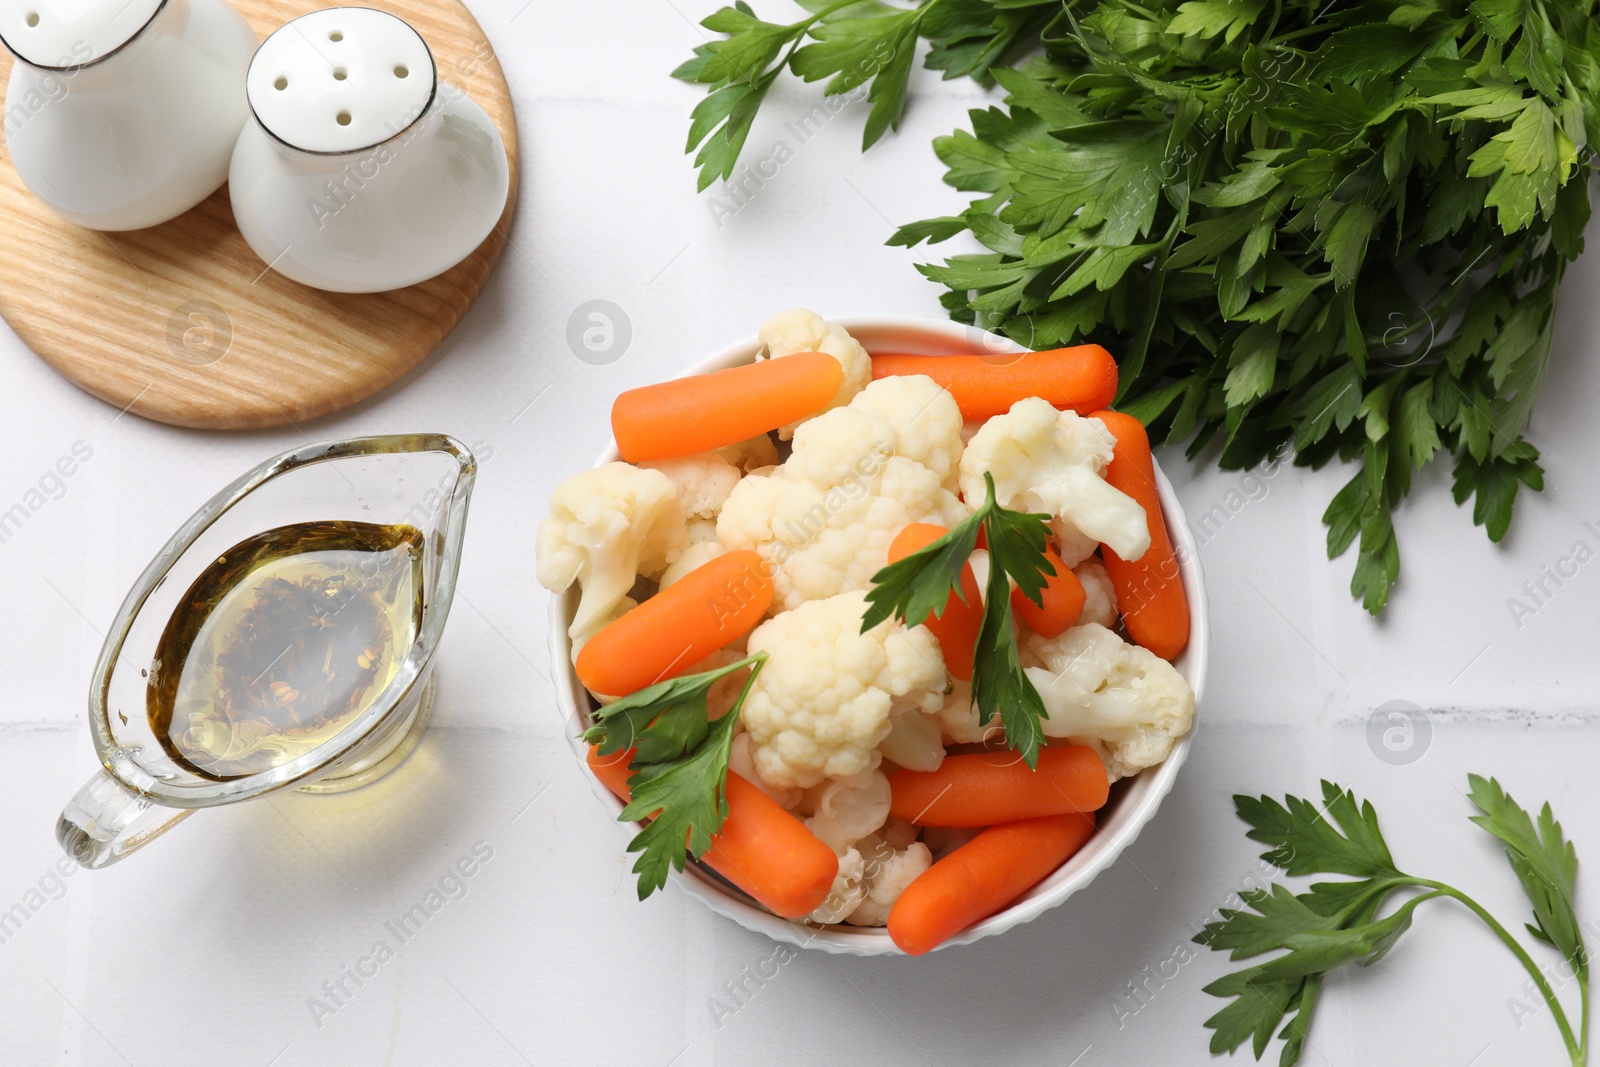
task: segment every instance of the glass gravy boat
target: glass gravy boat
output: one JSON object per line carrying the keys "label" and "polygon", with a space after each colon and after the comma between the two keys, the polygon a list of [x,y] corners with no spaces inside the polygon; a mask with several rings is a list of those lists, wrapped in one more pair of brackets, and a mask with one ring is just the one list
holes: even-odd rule
{"label": "glass gravy boat", "polygon": [[[307,446],[280,455],[251,470],[218,493],[176,532],[130,590],[101,650],[89,696],[89,721],[101,769],[65,806],[55,831],[61,847],[85,868],[104,867],[137,850],[198,809],[246,800],[289,785],[311,792],[338,792],[364,785],[388,773],[414,749],[432,711],[432,660],[451,606],[476,463],[470,451],[448,435],[418,434],[367,437]],[[161,665],[157,653],[174,613],[184,608],[196,579],[233,548],[263,532],[297,524],[337,521],[411,526],[420,534],[420,569],[415,572],[421,603],[411,647],[394,649],[393,676],[336,733],[301,754],[253,772],[225,777],[206,775],[165,748],[148,711]]]}

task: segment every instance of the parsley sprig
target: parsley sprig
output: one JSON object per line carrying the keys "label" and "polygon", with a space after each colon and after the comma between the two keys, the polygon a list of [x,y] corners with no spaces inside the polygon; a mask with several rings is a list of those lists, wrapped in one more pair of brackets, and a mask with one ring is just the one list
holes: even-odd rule
{"label": "parsley sprig", "polygon": [[731,176],[766,93],[786,69],[808,83],[826,79],[826,95],[847,94],[866,84],[870,106],[863,133],[863,149],[871,147],[888,131],[899,127],[919,36],[936,42],[926,65],[946,71],[946,77],[970,76],[987,83],[989,68],[1002,61],[1047,21],[1037,15],[1057,0],[999,0],[1000,12],[986,0],[928,0],[908,9],[875,0],[797,0],[811,16],[788,24],[765,22],[742,0],[703,19],[702,27],[727,36],[695,48],[694,57],[672,72],[675,78],[708,86],[709,95],[694,109],[686,151],[696,151],[700,190]]}
{"label": "parsley sprig", "polygon": [[[1236,470],[1291,452],[1297,465],[1360,464],[1324,512],[1329,558],[1356,550],[1351,590],[1373,614],[1382,610],[1400,570],[1393,514],[1420,471],[1444,455],[1454,460],[1453,496],[1496,543],[1506,535],[1519,489],[1543,489],[1538,449],[1523,436],[1553,356],[1555,296],[1567,264],[1583,250],[1593,147],[1600,138],[1600,43],[1593,0],[1381,0],[1331,6],[1320,0],[1089,0],[1069,4],[1023,0],[923,0],[907,5],[807,5],[815,17],[784,28],[787,41],[818,40],[788,55],[789,68],[810,78],[801,57],[821,47],[839,69],[885,39],[896,59],[877,74],[866,142],[877,140],[903,105],[914,35],[931,42],[927,66],[1001,86],[1005,105],[971,110],[969,127],[934,141],[949,186],[973,197],[959,212],[902,226],[889,243],[909,247],[970,234],[984,249],[920,266],[955,319],[1000,332],[1034,349],[1098,341],[1120,354],[1121,409],[1142,418],[1157,443],[1182,443]],[[715,89],[698,110],[690,148],[703,139],[701,185],[731,173],[765,90],[785,64],[768,67],[743,91],[732,71],[689,65],[678,72]],[[704,47],[756,52],[756,17],[745,7],[721,11],[705,24],[731,37]],[[725,100],[730,116],[726,131],[708,136]],[[831,80],[827,94],[859,83]]]}
{"label": "parsley sprig", "polygon": [[1036,766],[1039,750],[1044,741],[1043,722],[1047,715],[1041,696],[1021,667],[1010,605],[1010,580],[1034,603],[1041,605],[1045,580],[1056,572],[1045,555],[1050,515],[1012,511],[998,505],[992,476],[985,472],[986,500],[982,506],[936,541],[875,573],[862,623],[863,633],[895,616],[908,626],[919,625],[931,615],[942,617],[952,593],[966,601],[961,576],[982,529],[986,537],[990,559],[982,623],[975,647],[971,693],[983,726],[998,713],[1008,745],[1019,752],[1030,767]]}
{"label": "parsley sprig", "polygon": [[[1576,855],[1547,803],[1536,819],[1518,805],[1495,780],[1469,774],[1469,799],[1479,812],[1470,820],[1499,839],[1532,907],[1534,922],[1526,926],[1535,939],[1559,952],[1578,983],[1581,1013],[1576,1031],[1545,974],[1518,940],[1475,900],[1448,884],[1403,873],[1393,860],[1370,802],[1359,803],[1352,792],[1323,781],[1323,804],[1288,795],[1283,803],[1264,797],[1235,796],[1236,813],[1251,827],[1247,837],[1271,846],[1261,857],[1292,876],[1340,874],[1355,880],[1316,883],[1297,895],[1282,883],[1240,894],[1246,909],[1226,909],[1193,940],[1240,960],[1279,950],[1281,954],[1229,974],[1205,987],[1205,992],[1233,1001],[1206,1021],[1212,1053],[1231,1052],[1247,1042],[1259,1060],[1275,1035],[1283,1042],[1279,1067],[1298,1064],[1327,972],[1349,963],[1371,964],[1382,958],[1406,931],[1423,902],[1453,898],[1481,919],[1516,956],[1549,1008],[1573,1065],[1586,1063],[1589,962],[1575,907]],[[1409,890],[1420,890],[1383,917],[1377,917],[1390,897]]]}
{"label": "parsley sprig", "polygon": [[[688,855],[702,856],[727,817],[726,781],[731,743],[745,698],[768,656],[763,651],[734,663],[705,672],[681,676],[641,689],[597,710],[596,723],[582,735],[605,757],[632,749],[629,802],[618,818],[624,822],[651,821],[629,842],[628,851],[641,853],[634,866],[641,901],[665,884],[669,867],[682,872]],[[724,678],[748,667],[749,673],[731,709],[713,722],[709,717],[708,698],[711,689]]]}

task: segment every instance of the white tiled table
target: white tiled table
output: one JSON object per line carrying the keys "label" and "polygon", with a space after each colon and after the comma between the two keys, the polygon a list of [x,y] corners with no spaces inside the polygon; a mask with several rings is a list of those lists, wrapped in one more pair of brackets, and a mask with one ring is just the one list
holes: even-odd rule
{"label": "white tiled table", "polygon": [[[1345,594],[1353,559],[1325,562],[1320,512],[1347,472],[1284,470],[1255,480],[1166,457],[1190,516],[1212,515],[1203,537],[1216,650],[1193,758],[1159,816],[1122,861],[1066,906],[1002,938],[917,961],[798,956],[755,985],[774,948],[672,890],[639,905],[615,828],[575,766],[547,684],[545,595],[532,578],[533,529],[552,486],[600,450],[611,396],[695,361],[782,307],[938,314],[937,291],[910,268],[919,253],[883,247],[892,225],[956,207],[929,148],[982,94],[922,75],[901,133],[862,158],[857,104],[801,144],[782,124],[810,108],[809,97],[777,91],[750,142],[758,157],[785,139],[794,157],[738,212],[716,219],[680,149],[696,94],[666,76],[700,38],[691,22],[716,6],[696,0],[510,1],[477,10],[502,57],[520,110],[525,178],[513,245],[479,305],[425,367],[366,404],[300,429],[216,436],[125,417],[61,381],[8,333],[0,337],[0,510],[28,499],[30,518],[0,544],[4,701],[0,703],[0,780],[6,784],[0,911],[21,904],[0,941],[0,1063],[178,1065],[868,1063],[1126,1065],[1202,1063],[1220,958],[1175,950],[1257,867],[1228,800],[1237,791],[1309,792],[1326,775],[1376,800],[1402,866],[1464,885],[1512,923],[1524,905],[1498,850],[1466,823],[1465,773],[1495,773],[1525,802],[1552,800],[1585,859],[1600,863],[1598,563],[1587,564],[1519,627],[1507,602],[1581,541],[1600,550],[1600,418],[1600,259],[1579,263],[1565,289],[1554,364],[1534,428],[1552,488],[1522,500],[1507,544],[1496,550],[1448,500],[1448,469],[1436,463],[1398,517],[1405,572],[1385,620],[1372,623]],[[199,815],[125,865],[56,880],[55,813],[95,767],[83,715],[86,681],[103,632],[139,568],[190,511],[245,467],[306,439],[417,429],[448,431],[479,448],[483,461],[432,733],[403,774],[348,798],[288,795]],[[1555,1064],[1562,1054],[1548,1019],[1515,1020],[1509,1001],[1527,1000],[1515,962],[1462,912],[1436,904],[1381,967],[1330,982],[1307,1064]],[[1391,699],[1435,709],[1427,755],[1405,767],[1380,761],[1367,744],[1368,714]],[[569,316],[591,299],[615,302],[632,325],[627,354],[605,367],[579,361],[565,342]],[[43,506],[26,494],[73,447],[93,453]],[[446,902],[402,943],[388,925],[442,882]],[[1600,893],[1586,880],[1582,908],[1600,921]],[[470,879],[445,877],[477,848]]]}

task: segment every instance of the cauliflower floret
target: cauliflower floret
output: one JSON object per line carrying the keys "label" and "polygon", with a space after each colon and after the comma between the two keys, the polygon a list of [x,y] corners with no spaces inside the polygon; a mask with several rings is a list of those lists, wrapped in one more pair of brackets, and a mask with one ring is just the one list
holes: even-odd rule
{"label": "cauliflower floret", "polygon": [[838,872],[828,895],[824,902],[807,917],[808,921],[824,924],[834,924],[842,921],[857,909],[865,898],[867,891],[864,881],[865,865],[862,855],[854,847],[840,856]]}
{"label": "cauliflower floret", "polygon": [[1051,514],[1061,556],[1068,566],[1075,566],[1092,555],[1098,543],[1104,543],[1125,560],[1137,560],[1149,548],[1150,538],[1146,514],[1138,503],[1106,482],[1101,475],[1113,454],[1114,438],[1100,421],[1057,409],[1037,397],[1017,401],[1007,414],[990,418],[971,439],[961,458],[960,487],[965,498],[975,505],[986,498],[985,471],[994,477],[997,501],[1006,508]]}
{"label": "cauliflower floret", "polygon": [[[821,352],[832,356],[839,361],[844,371],[844,380],[826,410],[846,405],[871,381],[871,361],[865,349],[841,327],[830,324],[814,313],[804,309],[791,309],[772,316],[760,329],[759,337],[771,359],[803,352]],[[779,429],[779,438],[786,440],[792,437],[797,427],[808,420],[802,419]]]}
{"label": "cauliflower floret", "polygon": [[717,538],[725,548],[756,548],[775,540],[779,506],[795,484],[785,477],[784,468],[780,466],[768,473],[747,475],[734,489],[717,520]]}
{"label": "cauliflower floret", "polygon": [[924,627],[905,628],[889,620],[864,634],[859,631],[867,602],[863,593],[852,592],[802,604],[761,624],[749,635],[749,653],[773,653],[752,684],[741,718],[752,739],[752,759],[761,778],[777,787],[810,787],[829,777],[844,778],[875,769],[880,759],[876,748],[888,734],[892,712],[917,708],[931,712],[941,705],[946,684],[942,655],[935,637]]}
{"label": "cauliflower floret", "polygon": [[961,432],[964,423],[959,408],[951,393],[924,375],[889,376],[873,382],[850,402],[849,407],[878,414],[894,427],[898,438],[896,454],[915,460],[939,475],[942,485],[953,492],[958,489],[959,465],[963,447]]}
{"label": "cauliflower floret", "polygon": [[1003,736],[998,716],[992,717],[988,724],[980,726],[978,710],[972,699],[970,682],[954,680],[950,691],[937,713],[937,717],[943,736],[952,743],[961,744],[981,743]]}
{"label": "cauliflower floret", "polygon": [[778,469],[786,477],[822,488],[839,488],[870,484],[888,459],[898,455],[898,434],[892,423],[876,413],[849,406],[825,413],[810,420],[796,434],[789,459]]}
{"label": "cauliflower floret", "polygon": [[945,754],[942,738],[942,724],[939,715],[912,709],[891,716],[891,730],[879,747],[879,752],[886,759],[902,768],[914,771],[927,772],[937,770],[942,764]]}
{"label": "cauliflower floret", "polygon": [[663,590],[669,587],[697,568],[724,554],[727,550],[717,541],[693,540],[693,529],[691,528],[691,542],[675,561],[662,572],[659,582],[659,588]]}
{"label": "cauliflower floret", "polygon": [[987,586],[990,569],[990,555],[987,549],[976,549],[969,558],[968,562],[974,572],[974,578],[978,588],[980,603],[987,604]]}
{"label": "cauliflower floret", "polygon": [[663,473],[616,461],[572,476],[560,484],[551,497],[549,515],[540,523],[536,544],[536,574],[541,585],[553,592],[561,592],[577,580],[583,592],[568,635],[578,643],[596,633],[634,584],[638,575],[658,576],[687,546],[686,518],[673,480]]}
{"label": "cauliflower floret", "polygon": [[682,509],[689,519],[715,519],[742,475],[739,468],[715,450],[689,455],[639,463],[640,468],[659,471],[671,479],[677,488]]}
{"label": "cauliflower floret", "polygon": [[880,829],[888,818],[891,800],[890,788],[887,776],[877,769],[846,779],[831,779],[815,787],[811,806],[814,814],[804,821],[809,830],[837,853],[842,854],[857,842]]}
{"label": "cauliflower floret", "polygon": [[776,465],[779,460],[776,446],[769,434],[763,434],[734,445],[720,447],[716,451],[727,461],[739,469],[741,473],[749,473],[762,467]]}
{"label": "cauliflower floret", "polygon": [[921,828],[907,821],[891,816],[885,823],[879,834],[888,845],[897,850],[903,850],[920,837]]}
{"label": "cauliflower floret", "polygon": [[708,451],[687,456],[641,463],[640,467],[659,471],[671,478],[678,490],[680,504],[687,517],[686,530],[687,546],[660,575],[659,588],[665,589],[689,573],[726,552],[716,537],[716,519],[741,476],[738,466],[715,451]]}
{"label": "cauliflower floret", "polygon": [[881,926],[886,925],[891,908],[908,885],[931,866],[933,861],[929,847],[919,842],[914,842],[898,851],[881,838],[860,843],[863,862],[862,886],[864,891],[862,902],[844,919],[848,924],[860,926]]}
{"label": "cauliflower floret", "polygon": [[1112,782],[1166,760],[1174,743],[1189,731],[1193,721],[1194,695],[1187,682],[1172,665],[1140,646],[1129,644],[1101,625],[1087,624],[1072,627],[1053,640],[1031,635],[1027,643],[1034,657],[1046,666],[1024,668],[1043,699],[1048,716],[1043,729],[1046,736],[1080,738],[1095,742]]}
{"label": "cauliflower floret", "polygon": [[1117,604],[1114,590],[1104,566],[1098,557],[1091,557],[1072,569],[1085,590],[1086,599],[1077,624],[1093,623],[1109,628],[1114,626],[1118,617]]}
{"label": "cauliflower floret", "polygon": [[716,519],[692,518],[686,523],[687,541],[689,546],[707,543],[719,543],[716,533]]}
{"label": "cauliflower floret", "polygon": [[751,783],[786,810],[793,810],[803,799],[803,791],[797,788],[777,787],[765,781],[756,770],[751,753],[751,738],[741,725],[731,744],[729,764],[730,770]]}
{"label": "cauliflower floret", "polygon": [[757,550],[771,565],[774,587],[774,613],[850,590],[866,590],[874,574],[885,565],[890,540],[907,524],[920,521],[952,527],[970,511],[941,484],[938,473],[897,452],[900,436],[891,423],[878,414],[851,406],[812,418],[798,429],[789,461],[767,474],[749,474],[735,488],[718,519],[718,537],[725,548]]}

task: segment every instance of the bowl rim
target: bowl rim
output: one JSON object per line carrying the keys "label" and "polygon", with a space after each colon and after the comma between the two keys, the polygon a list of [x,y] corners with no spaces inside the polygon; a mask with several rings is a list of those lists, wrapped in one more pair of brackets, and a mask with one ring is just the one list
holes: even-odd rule
{"label": "bowl rim", "polygon": [[[991,937],[1038,917],[1085,888],[1132,844],[1174,785],[1200,724],[1199,712],[1209,655],[1208,606],[1197,546],[1183,510],[1167,477],[1156,462],[1156,485],[1191,611],[1191,637],[1175,665],[1194,691],[1197,709],[1195,721],[1164,762],[1112,787],[1121,790],[1109,829],[1103,825],[1082,850],[1010,906],[970,926],[937,947],[935,951]],[[773,914],[693,860],[681,874],[673,871],[672,882],[715,912],[780,943],[848,955],[904,955],[882,927],[855,927],[792,921]],[[841,326],[871,351],[873,342],[894,336],[896,350],[923,350],[926,354],[1019,353],[1028,350],[1010,339],[958,322],[915,314],[827,316],[827,322]],[[624,805],[588,772],[581,733],[588,724],[589,699],[573,669],[567,630],[577,600],[571,588],[550,598],[549,637],[553,683],[569,743],[594,793],[615,819]],[[681,370],[679,378],[751,362],[763,345],[752,334],[727,345],[713,355]],[[619,460],[614,441],[601,451],[595,466]]]}

